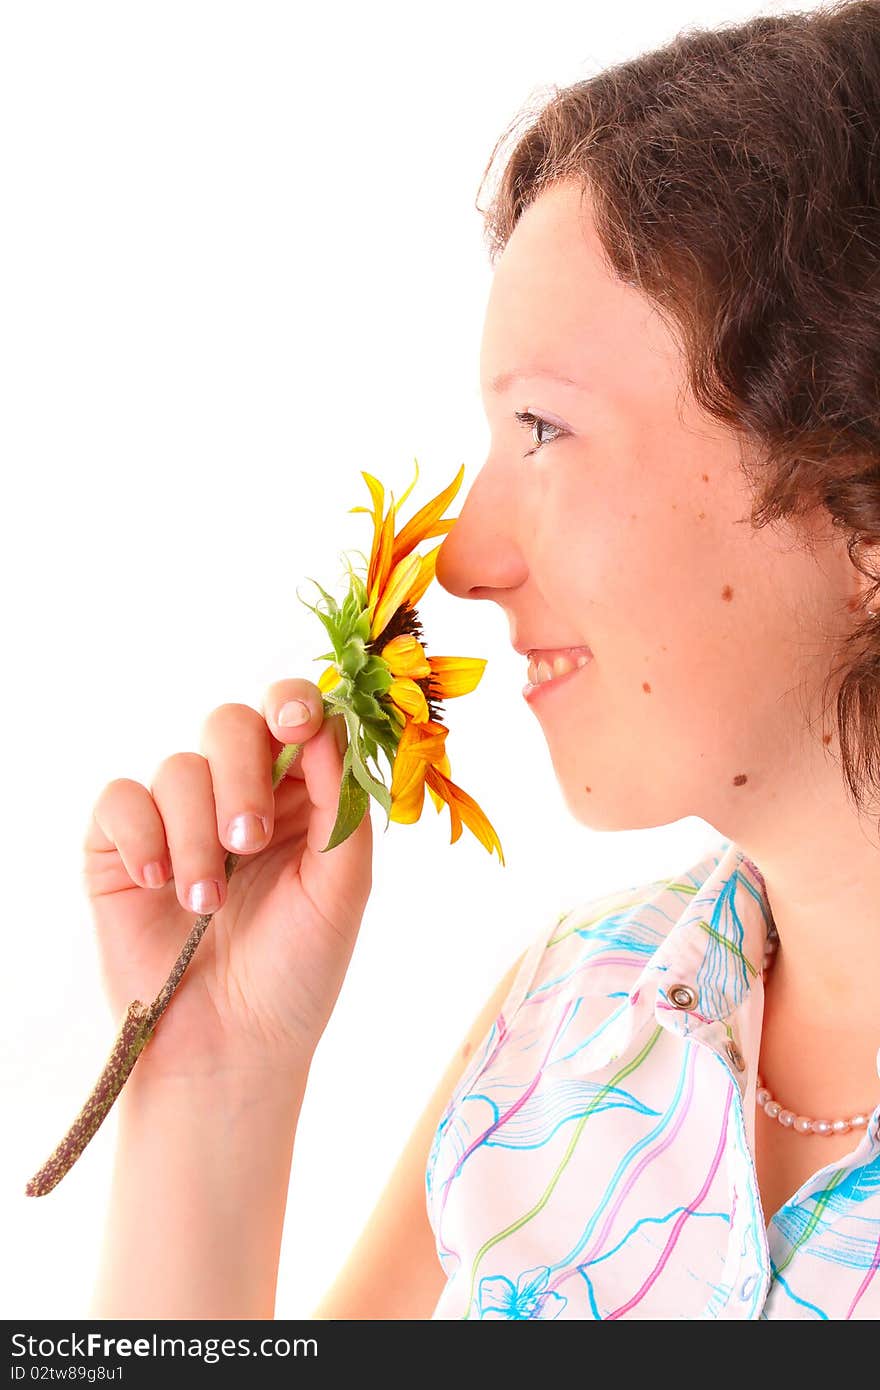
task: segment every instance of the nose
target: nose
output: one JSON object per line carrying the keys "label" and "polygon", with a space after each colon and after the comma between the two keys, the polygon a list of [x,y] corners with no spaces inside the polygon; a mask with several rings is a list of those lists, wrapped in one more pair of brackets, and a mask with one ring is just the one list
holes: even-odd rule
{"label": "nose", "polygon": [[504,483],[502,470],[487,462],[478,474],[467,495],[457,518],[438,551],[434,577],[445,590],[461,598],[485,599],[495,597],[495,590],[516,588],[527,575],[524,560],[516,540],[514,502],[509,485]]}

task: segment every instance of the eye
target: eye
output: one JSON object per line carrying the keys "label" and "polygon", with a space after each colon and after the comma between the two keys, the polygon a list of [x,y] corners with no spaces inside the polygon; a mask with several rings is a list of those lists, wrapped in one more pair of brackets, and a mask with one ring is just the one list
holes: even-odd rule
{"label": "eye", "polygon": [[554,431],[556,440],[567,432],[539,416],[529,412],[514,412],[516,418],[521,425],[532,429],[535,448],[528,450],[524,457],[528,457],[538,452],[546,442],[555,442],[551,440],[538,439],[534,433],[540,426]]}

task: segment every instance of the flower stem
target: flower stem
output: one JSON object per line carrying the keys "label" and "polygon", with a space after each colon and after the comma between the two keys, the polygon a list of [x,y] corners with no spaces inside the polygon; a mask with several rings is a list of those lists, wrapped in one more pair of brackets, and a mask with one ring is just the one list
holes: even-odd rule
{"label": "flower stem", "polygon": [[[130,1004],[109,1057],[93,1090],[64,1138],[49,1158],[27,1184],[25,1194],[29,1196],[42,1196],[51,1191],[75,1163],[109,1112],[178,986],[213,915],[209,913],[198,916],[167,979],[148,1009],[137,999]],[[273,764],[271,785],[275,790],[303,745],[290,743],[284,747]],[[226,853],[225,872],[227,884],[241,857],[231,851]]]}

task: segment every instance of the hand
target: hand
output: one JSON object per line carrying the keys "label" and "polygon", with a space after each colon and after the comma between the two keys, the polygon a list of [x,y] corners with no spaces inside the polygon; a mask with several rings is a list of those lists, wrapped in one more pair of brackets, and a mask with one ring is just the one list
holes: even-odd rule
{"label": "hand", "polygon": [[[268,687],[260,713],[245,704],[225,704],[213,710],[202,727],[201,753],[177,752],[160,763],[150,789],[125,777],[109,782],[98,797],[84,843],[84,880],[97,935],[105,989],[118,1026],[134,998],[148,1005],[164,983],[198,915],[217,909],[135,1069],[140,1076],[208,1077],[245,1071],[261,1075],[301,1073],[307,1067],[339,995],[372,885],[372,827],[369,809],[355,833],[323,855],[336,818],[346,734],[342,716],[323,721],[323,697],[316,684],[291,678]],[[244,847],[233,838],[230,822],[249,813],[265,820],[265,831]],[[282,748],[291,742],[304,745],[273,793],[272,766]],[[307,723],[289,728],[277,723],[281,707],[293,699],[307,703]],[[164,866],[164,886],[150,887],[144,870],[154,862]],[[229,849],[241,857],[227,885],[224,864]],[[220,897],[191,897],[199,884]]]}

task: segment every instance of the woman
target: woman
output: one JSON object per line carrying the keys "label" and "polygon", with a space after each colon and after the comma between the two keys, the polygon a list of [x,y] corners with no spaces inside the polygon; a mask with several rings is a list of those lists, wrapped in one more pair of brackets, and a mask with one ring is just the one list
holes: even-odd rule
{"label": "woman", "polygon": [[[427,1106],[347,1264],[315,1313],[329,1318],[570,1317],[876,1318],[880,1312],[880,1097],[876,992],[880,974],[880,856],[871,807],[880,785],[880,587],[880,300],[880,3],[867,0],[680,36],[671,45],[554,94],[513,144],[485,217],[495,270],[481,343],[481,384],[493,438],[488,458],[438,556],[437,577],[452,594],[497,601],[509,616],[513,644],[531,659],[528,691],[571,814],[596,831],[648,827],[697,814],[723,835],[716,853],[664,881],[634,887],[547,923],[486,1004]],[[261,711],[224,704],[205,720],[202,754],[171,755],[149,789],[120,778],[101,792],[86,839],[86,876],[113,1010],[161,980],[194,912],[218,911],[174,1002],[120,1097],[119,1144],[104,1259],[92,1312],[105,1317],[271,1317],[294,1136],[312,1056],[338,996],[371,887],[371,819],[331,854],[321,855],[335,817],[342,756],[315,685],[298,678],[270,686]],[[270,765],[284,742],[306,742],[291,774],[272,797]],[[246,856],[227,886],[222,866],[228,848]]]}

